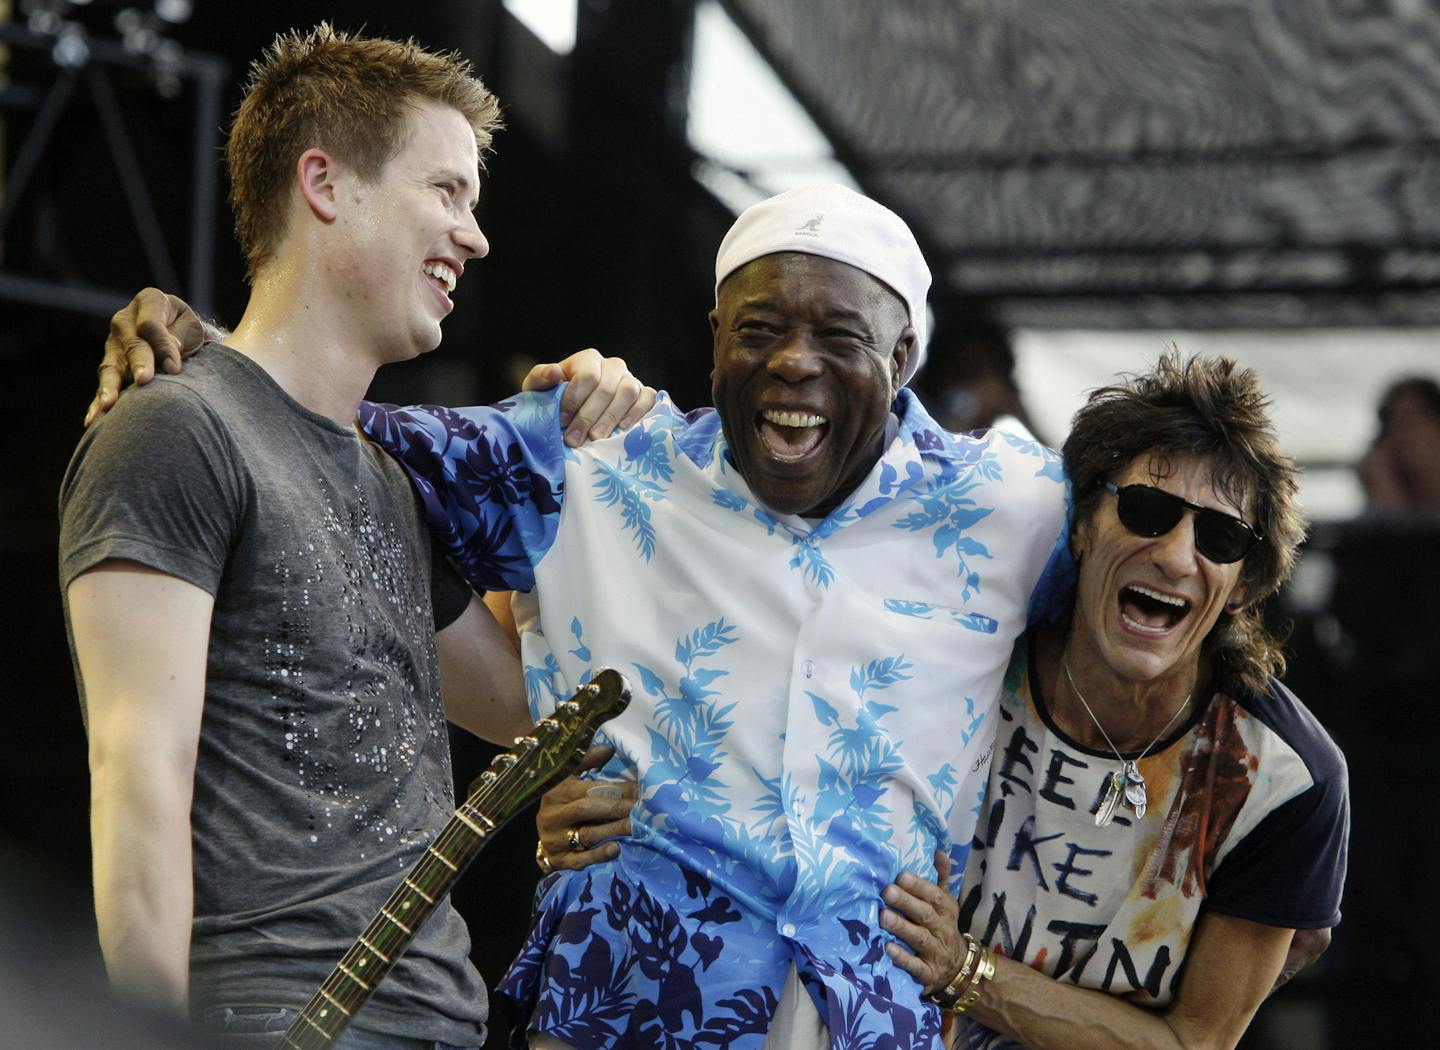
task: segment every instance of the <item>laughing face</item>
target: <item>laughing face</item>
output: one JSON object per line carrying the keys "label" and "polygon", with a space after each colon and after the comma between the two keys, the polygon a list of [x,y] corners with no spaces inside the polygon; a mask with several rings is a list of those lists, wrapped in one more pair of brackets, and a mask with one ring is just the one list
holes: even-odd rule
{"label": "laughing face", "polygon": [[[1079,581],[1072,629],[1077,662],[1102,668],[1120,682],[1161,684],[1171,679],[1193,677],[1198,667],[1201,647],[1223,610],[1242,605],[1240,581],[1244,560],[1218,565],[1196,551],[1193,512],[1187,510],[1177,525],[1165,534],[1152,538],[1130,532],[1118,519],[1115,494],[1105,493],[1089,517],[1076,528],[1074,549],[1079,561]],[[1112,479],[1117,488],[1136,483],[1154,486],[1190,502],[1244,518],[1247,507],[1234,505],[1216,490],[1209,463],[1199,457],[1141,455]]]}
{"label": "laughing face", "polygon": [[763,256],[726,277],[710,319],[714,338],[713,396],[733,458],[753,492],[768,508],[781,513],[823,516],[840,503],[868,473],[883,452],[888,414],[915,338],[902,303],[885,285],[854,267],[823,257],[789,252]]}
{"label": "laughing face", "polygon": [[435,348],[440,342],[440,323],[453,309],[451,296],[468,259],[485,256],[489,247],[472,214],[478,199],[478,169],[475,136],[463,115],[451,107],[428,101],[419,103],[410,117],[406,143],[371,182],[351,177],[343,187],[350,205],[339,213],[346,226],[340,260],[350,301],[371,345],[376,346],[380,363],[408,358]]}

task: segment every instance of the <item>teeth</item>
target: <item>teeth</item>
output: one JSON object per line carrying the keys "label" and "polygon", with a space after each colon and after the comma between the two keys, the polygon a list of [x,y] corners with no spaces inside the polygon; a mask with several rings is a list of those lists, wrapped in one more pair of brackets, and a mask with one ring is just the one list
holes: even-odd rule
{"label": "teeth", "polygon": [[427,262],[421,267],[423,272],[436,278],[445,284],[448,292],[453,293],[457,282],[457,276],[446,264],[438,262]]}
{"label": "teeth", "polygon": [[1153,626],[1140,623],[1121,612],[1121,619],[1130,627],[1138,632],[1156,635],[1164,635],[1170,628],[1163,626]]}
{"label": "teeth", "polygon": [[762,418],[771,423],[782,426],[797,428],[806,428],[818,426],[827,422],[826,417],[820,415],[790,411],[765,410],[762,414]]}
{"label": "teeth", "polygon": [[1135,592],[1166,604],[1179,608],[1184,608],[1189,604],[1186,600],[1175,596],[1167,595],[1140,585],[1130,585],[1129,589]]}

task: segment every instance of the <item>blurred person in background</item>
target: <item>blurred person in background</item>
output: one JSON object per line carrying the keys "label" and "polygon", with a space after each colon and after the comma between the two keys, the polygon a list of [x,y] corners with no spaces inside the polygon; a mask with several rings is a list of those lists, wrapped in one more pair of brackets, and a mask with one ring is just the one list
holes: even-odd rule
{"label": "blurred person in background", "polygon": [[915,382],[925,403],[933,405],[936,421],[949,430],[962,433],[996,426],[1029,435],[1041,440],[1023,403],[1015,374],[1015,359],[1008,334],[996,324],[951,310],[936,310],[936,329],[923,371]]}
{"label": "blurred person in background", "polygon": [[1399,380],[1388,388],[1378,407],[1379,433],[1360,463],[1360,474],[1370,509],[1379,512],[1440,512],[1440,386],[1434,379],[1416,376]]}

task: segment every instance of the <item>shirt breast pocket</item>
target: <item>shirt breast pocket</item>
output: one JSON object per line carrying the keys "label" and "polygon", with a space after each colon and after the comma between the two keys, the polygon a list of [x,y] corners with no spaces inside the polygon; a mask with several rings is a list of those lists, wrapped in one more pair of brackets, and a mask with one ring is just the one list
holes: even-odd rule
{"label": "shirt breast pocket", "polygon": [[962,610],[921,601],[898,598],[884,598],[883,603],[886,612],[920,621],[942,625],[950,625],[984,635],[996,635],[999,629],[999,621],[977,610]]}

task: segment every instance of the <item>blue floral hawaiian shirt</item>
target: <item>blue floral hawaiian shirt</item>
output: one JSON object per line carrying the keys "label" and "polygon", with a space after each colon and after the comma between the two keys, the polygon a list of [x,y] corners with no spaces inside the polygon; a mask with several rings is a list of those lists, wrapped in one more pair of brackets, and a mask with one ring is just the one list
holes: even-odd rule
{"label": "blue floral hawaiian shirt", "polygon": [[412,472],[433,527],[462,571],[481,589],[516,589],[529,706],[542,717],[601,665],[628,675],[636,697],[603,734],[617,752],[604,774],[639,780],[633,835],[616,860],[546,881],[532,933],[501,990],[519,1001],[531,1027],[578,1047],[760,1047],[789,969],[794,965],[838,1048],[918,1048],[938,1045],[939,1017],[915,981],[890,961],[878,919],[881,889],[905,869],[933,879],[933,852],[944,848],[962,873],[985,786],[1000,689],[1014,639],[1069,586],[1072,570],[1065,541],[1066,488],[1056,454],[1004,431],[946,434],[903,389],[893,408],[898,423],[882,459],[845,502],[820,521],[772,513],[758,503],[729,457],[719,419],[711,409],[682,415],[665,397],[640,426],[575,450],[562,444],[558,390],[476,409],[362,407],[361,423]]}

